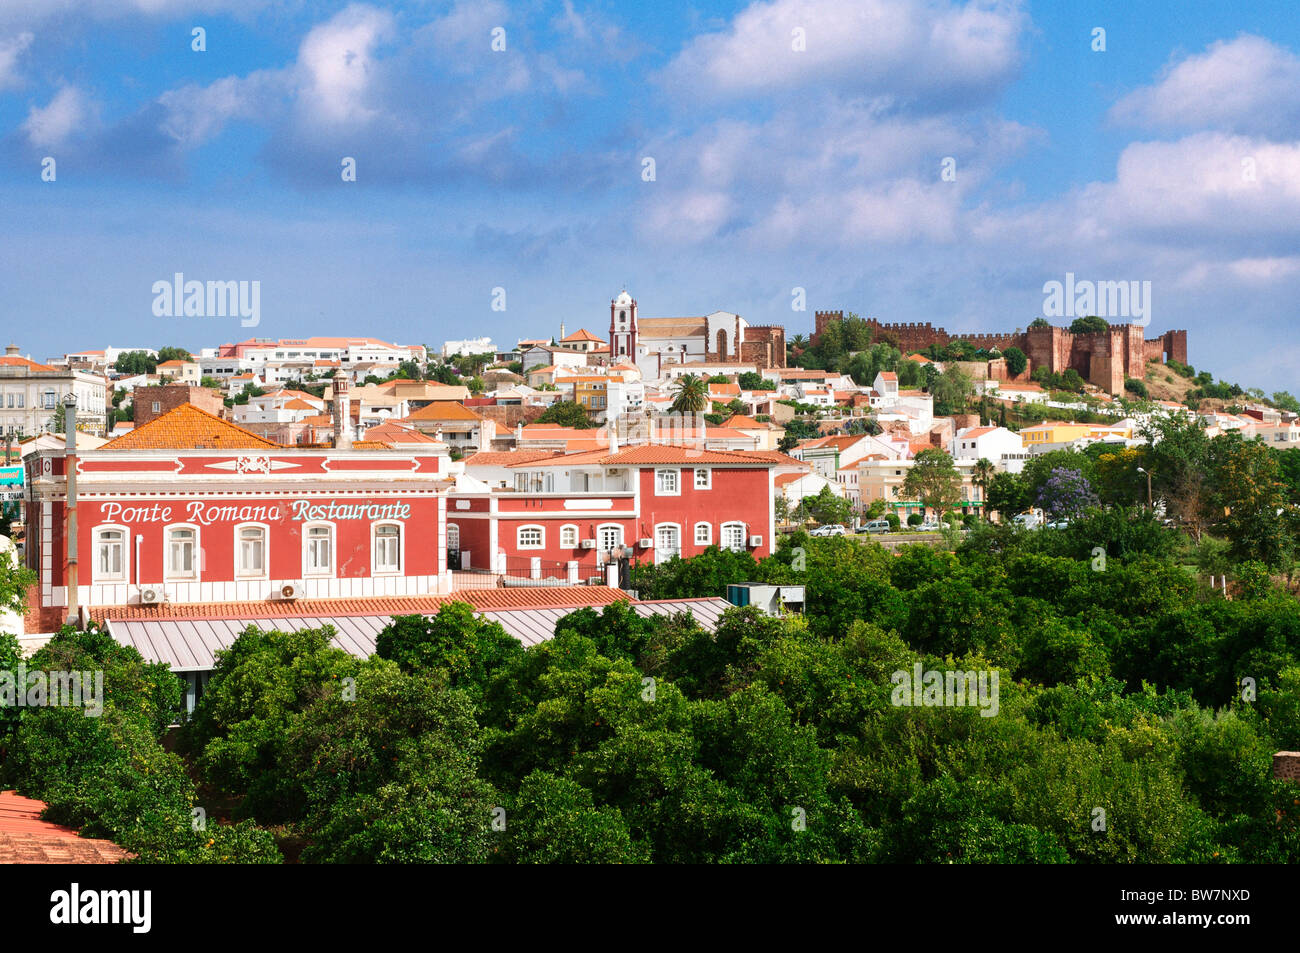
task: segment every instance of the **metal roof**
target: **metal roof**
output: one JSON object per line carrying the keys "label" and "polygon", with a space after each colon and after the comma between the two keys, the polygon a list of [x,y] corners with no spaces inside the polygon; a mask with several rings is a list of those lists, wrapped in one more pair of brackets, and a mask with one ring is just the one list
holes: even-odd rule
{"label": "metal roof", "polygon": [[[111,635],[121,643],[135,647],[147,661],[167,663],[174,672],[209,671],[215,666],[215,652],[229,647],[244,630],[253,625],[265,631],[299,631],[330,625],[337,630],[331,644],[363,659],[374,653],[377,636],[392,621],[392,614],[299,616],[187,619],[111,619],[105,622]],[[545,608],[498,609],[479,612],[480,616],[499,623],[505,630],[528,647],[553,638],[558,620],[582,607]],[[632,608],[643,617],[690,613],[701,627],[713,632],[729,603],[719,598],[632,602]]]}

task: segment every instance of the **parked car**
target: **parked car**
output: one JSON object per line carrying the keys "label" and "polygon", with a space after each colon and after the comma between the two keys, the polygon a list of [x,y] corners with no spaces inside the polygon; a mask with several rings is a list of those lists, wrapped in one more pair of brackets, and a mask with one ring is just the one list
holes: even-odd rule
{"label": "parked car", "polygon": [[842,536],[846,534],[846,527],[840,524],[828,524],[819,526],[810,531],[810,536],[821,537]]}
{"label": "parked car", "polygon": [[863,530],[868,533],[884,533],[889,532],[891,528],[888,520],[882,519],[875,519],[867,522],[863,525]]}
{"label": "parked car", "polygon": [[1043,521],[1036,513],[1030,512],[1017,514],[1012,520],[1013,524],[1025,529],[1034,529],[1039,527]]}
{"label": "parked car", "polygon": [[1070,522],[1068,518],[1062,518],[1045,524],[1047,529],[1064,529],[1068,527]]}

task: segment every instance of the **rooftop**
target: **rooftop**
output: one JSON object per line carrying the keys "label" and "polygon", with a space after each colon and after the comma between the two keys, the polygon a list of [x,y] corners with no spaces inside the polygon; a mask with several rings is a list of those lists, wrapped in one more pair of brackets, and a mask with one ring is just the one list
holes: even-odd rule
{"label": "rooftop", "polygon": [[282,449],[280,445],[224,420],[194,405],[186,403],[104,444],[100,450],[260,449]]}

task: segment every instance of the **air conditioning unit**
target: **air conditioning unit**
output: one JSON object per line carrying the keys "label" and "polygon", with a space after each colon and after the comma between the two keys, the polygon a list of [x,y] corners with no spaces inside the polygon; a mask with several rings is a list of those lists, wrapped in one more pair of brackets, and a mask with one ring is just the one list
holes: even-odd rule
{"label": "air conditioning unit", "polygon": [[749,536],[748,543],[749,547],[760,547],[762,544],[762,537],[757,535]]}
{"label": "air conditioning unit", "polygon": [[301,589],[299,585],[292,583],[287,583],[281,587],[278,593],[278,598],[285,600],[292,600],[298,598],[301,593]]}
{"label": "air conditioning unit", "polygon": [[597,544],[596,539],[583,539],[581,542],[581,549],[595,549]]}
{"label": "air conditioning unit", "polygon": [[649,538],[641,538],[638,542],[639,547],[643,549],[648,549],[653,548],[653,541]]}
{"label": "air conditioning unit", "polygon": [[155,605],[164,601],[166,595],[161,588],[147,587],[141,590],[140,597],[140,603],[143,605]]}

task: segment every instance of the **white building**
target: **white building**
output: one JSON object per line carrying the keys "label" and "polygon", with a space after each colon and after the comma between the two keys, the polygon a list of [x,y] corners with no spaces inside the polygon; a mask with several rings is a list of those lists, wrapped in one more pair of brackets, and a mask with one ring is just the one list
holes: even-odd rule
{"label": "white building", "polygon": [[949,450],[955,461],[976,461],[986,459],[993,463],[997,469],[1019,474],[1030,455],[1026,449],[1021,435],[1003,427],[981,426],[958,431],[951,442]]}
{"label": "white building", "polygon": [[105,377],[88,372],[54,367],[38,363],[19,355],[17,345],[9,345],[0,361],[0,432],[31,435],[49,431],[63,398],[71,392],[77,399],[78,430],[103,433],[106,423],[108,382]]}
{"label": "white building", "polygon": [[496,347],[490,337],[479,337],[479,338],[451,341],[447,341],[442,345],[441,352],[443,358],[448,358],[454,356],[467,356],[488,353],[496,354]]}

